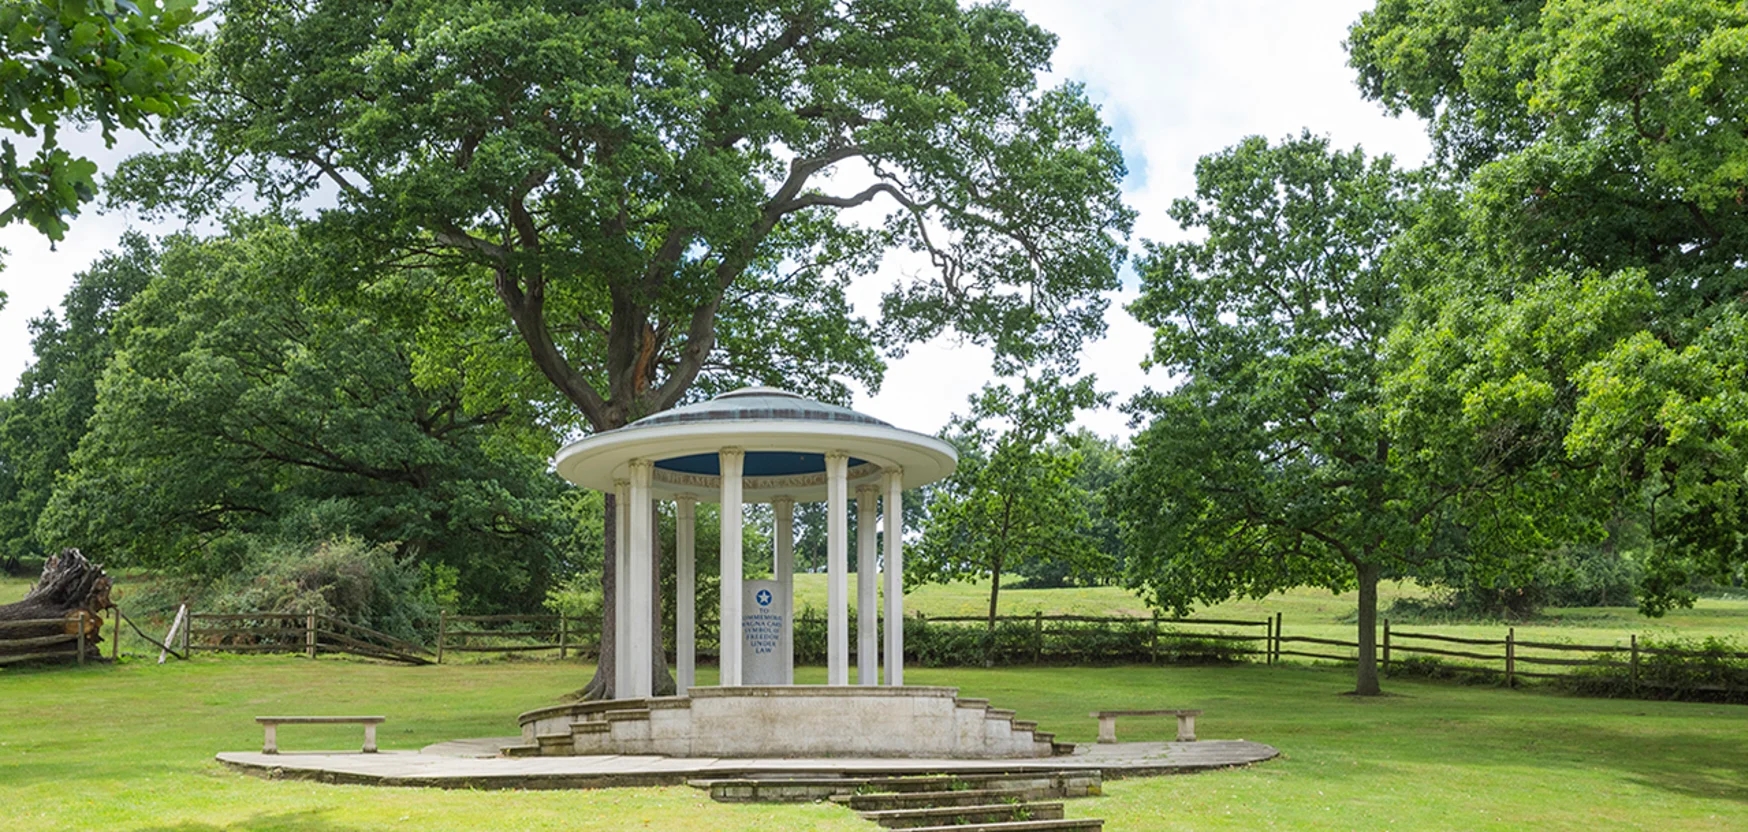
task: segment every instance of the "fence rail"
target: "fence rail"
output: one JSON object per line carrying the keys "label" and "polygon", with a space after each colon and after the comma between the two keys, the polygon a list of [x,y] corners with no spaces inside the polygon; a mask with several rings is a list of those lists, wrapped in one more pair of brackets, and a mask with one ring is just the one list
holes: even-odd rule
{"label": "fence rail", "polygon": [[[88,658],[101,658],[96,648],[96,641],[103,623],[101,618],[81,610],[71,616],[63,618],[0,621],[0,665],[70,658],[75,658],[78,664],[84,664]],[[62,632],[43,632],[57,629]]]}
{"label": "fence rail", "polygon": [[580,654],[594,646],[578,637],[585,630],[578,619],[560,615],[486,615],[464,616],[444,614],[440,616],[435,644],[436,659],[440,664],[446,653],[504,653],[556,651],[561,660],[574,653]]}

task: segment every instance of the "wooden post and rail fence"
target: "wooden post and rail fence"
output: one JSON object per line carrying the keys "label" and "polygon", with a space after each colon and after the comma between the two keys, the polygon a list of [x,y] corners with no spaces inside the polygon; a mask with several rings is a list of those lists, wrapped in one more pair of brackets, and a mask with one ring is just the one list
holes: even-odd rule
{"label": "wooden post and rail fence", "polygon": [[[547,651],[561,659],[594,655],[593,627],[578,618],[556,615],[440,615],[430,647],[325,615],[309,613],[194,613],[183,610],[165,641],[170,650],[252,653],[348,654],[414,665],[438,663],[455,654],[502,654]],[[1257,619],[1234,619],[1072,615],[1036,613],[995,618],[998,625],[1010,625],[1006,659],[1037,663],[1099,659],[1073,644],[1090,632],[1123,633],[1124,651],[1108,657],[1120,661],[1155,660],[1184,655],[1182,645],[1211,645],[1220,658],[1245,657],[1273,665],[1288,657],[1345,663],[1357,661],[1357,640],[1286,634],[1280,612]],[[1578,644],[1519,639],[1515,627],[1506,627],[1503,638],[1460,636],[1397,627],[1385,619],[1377,645],[1380,670],[1388,676],[1406,660],[1427,656],[1455,668],[1501,674],[1508,686],[1522,679],[1556,679],[1576,668],[1600,667],[1624,670],[1632,691],[1659,684],[1643,678],[1642,663],[1649,657],[1682,661],[1748,661],[1748,653],[1716,649],[1700,651],[1643,645],[1635,634],[1624,644]],[[105,621],[80,611],[64,619],[0,622],[0,665],[39,660],[100,658],[94,643]],[[918,624],[986,628],[988,616],[917,616]],[[700,627],[699,658],[714,656],[713,629]],[[110,658],[119,656],[121,616],[113,612]],[[1695,690],[1741,691],[1726,678],[1723,683],[1689,685]],[[29,637],[11,637],[11,632],[30,632]],[[41,634],[45,626],[61,632]]]}

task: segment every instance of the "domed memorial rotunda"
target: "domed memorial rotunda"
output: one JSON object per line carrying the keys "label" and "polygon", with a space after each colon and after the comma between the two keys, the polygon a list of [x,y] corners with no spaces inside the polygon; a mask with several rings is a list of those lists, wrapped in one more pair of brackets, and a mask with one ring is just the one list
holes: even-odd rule
{"label": "domed memorial rotunda", "polygon": [[[506,748],[505,754],[644,754],[735,757],[781,755],[931,757],[1031,757],[1051,754],[1051,737],[982,700],[960,699],[953,688],[904,686],[901,493],[951,474],[958,460],[950,444],[859,413],[772,388],[747,388],[645,418],[566,446],[554,458],[559,475],[578,485],[616,494],[621,546],[616,547],[616,632],[613,641],[615,699],[550,707],[522,714],[523,744]],[[827,521],[827,680],[825,685],[793,685],[793,508],[798,501],[824,501]],[[695,505],[700,500],[720,503],[720,684],[709,688],[695,685]],[[675,675],[679,696],[655,697],[653,656],[661,655],[655,593],[656,500],[676,503]],[[744,581],[741,511],[747,502],[772,504],[776,517],[771,581]],[[857,685],[850,685],[848,518],[852,493],[857,514]],[[877,620],[877,577],[884,577],[884,629]],[[886,660],[883,686],[878,658]]]}

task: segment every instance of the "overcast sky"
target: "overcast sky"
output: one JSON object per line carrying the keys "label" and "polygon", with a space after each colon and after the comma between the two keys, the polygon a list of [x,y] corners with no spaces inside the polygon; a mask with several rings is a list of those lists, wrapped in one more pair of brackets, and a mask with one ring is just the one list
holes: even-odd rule
{"label": "overcast sky", "polygon": [[[1192,191],[1195,160],[1255,134],[1278,140],[1306,128],[1331,137],[1338,147],[1363,146],[1371,155],[1390,153],[1407,166],[1423,163],[1429,146],[1420,122],[1393,118],[1359,96],[1341,44],[1349,25],[1372,3],[1348,0],[1011,0],[1011,5],[1061,38],[1054,65],[1057,77],[1082,81],[1112,127],[1128,161],[1127,199],[1139,213],[1134,239],[1174,240],[1179,233],[1165,212],[1171,201]],[[81,216],[55,252],[32,230],[17,224],[0,229],[0,246],[9,250],[0,282],[11,299],[0,315],[0,390],[10,391],[30,358],[28,320],[57,305],[73,278],[131,226],[150,232],[165,232],[122,212]],[[858,394],[857,407],[903,427],[933,433],[991,377],[987,353],[941,342],[921,346],[891,365],[879,395]],[[1139,369],[1149,344],[1148,332],[1121,308],[1136,296],[1132,273],[1110,307],[1108,336],[1087,347],[1081,364],[1122,402],[1150,383],[1160,387],[1166,379]],[[86,137],[75,145],[109,171],[117,160],[144,147],[137,139],[124,139],[112,152]],[[1083,424],[1105,435],[1128,435],[1127,419],[1114,409],[1082,415]],[[860,285],[853,299],[865,310],[892,277]]]}

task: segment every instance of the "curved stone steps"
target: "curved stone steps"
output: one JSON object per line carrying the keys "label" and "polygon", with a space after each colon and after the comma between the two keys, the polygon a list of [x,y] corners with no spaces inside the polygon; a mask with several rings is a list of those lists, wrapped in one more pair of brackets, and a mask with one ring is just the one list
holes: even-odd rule
{"label": "curved stone steps", "polygon": [[[675,713],[683,720],[694,704],[689,697],[661,697],[572,704],[524,713],[524,742],[502,749],[508,757],[619,754],[692,754],[692,748],[675,748],[670,738],[676,729],[663,730],[652,724],[652,712]],[[1074,746],[1055,742],[1055,734],[1039,730],[1036,721],[1017,719],[1015,711],[991,706],[988,699],[961,697],[951,693],[952,707],[962,715],[956,720],[961,746],[1010,749],[993,757],[1049,757],[1072,752]]]}

